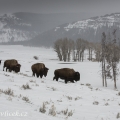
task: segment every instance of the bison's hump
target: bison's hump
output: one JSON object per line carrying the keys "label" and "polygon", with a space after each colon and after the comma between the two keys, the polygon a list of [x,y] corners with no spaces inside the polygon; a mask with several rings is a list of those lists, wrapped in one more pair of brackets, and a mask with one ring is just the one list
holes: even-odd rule
{"label": "bison's hump", "polygon": [[55,70],[58,71],[63,72],[61,71],[66,72],[75,72],[74,69],[66,68],[63,68]]}
{"label": "bison's hump", "polygon": [[34,64],[31,66],[32,70],[40,70],[45,68],[45,65],[42,63],[38,63]]}
{"label": "bison's hump", "polygon": [[72,69],[68,68],[61,68],[63,69],[59,69],[55,70],[54,74],[58,76],[67,77],[68,78],[69,77],[73,77],[75,73],[76,72]]}

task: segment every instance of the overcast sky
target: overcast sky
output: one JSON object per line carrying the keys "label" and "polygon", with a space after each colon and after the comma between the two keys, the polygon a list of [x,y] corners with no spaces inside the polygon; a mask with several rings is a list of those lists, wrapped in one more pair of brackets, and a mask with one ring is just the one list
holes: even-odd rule
{"label": "overcast sky", "polygon": [[93,17],[91,16],[101,15],[118,12],[120,12],[120,0],[0,0],[0,15],[3,14],[7,13],[24,12],[42,13],[83,13],[87,15]]}

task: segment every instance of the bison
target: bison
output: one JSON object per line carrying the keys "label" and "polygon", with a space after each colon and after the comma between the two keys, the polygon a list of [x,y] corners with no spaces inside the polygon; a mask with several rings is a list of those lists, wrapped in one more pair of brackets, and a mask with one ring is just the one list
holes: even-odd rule
{"label": "bison", "polygon": [[49,69],[45,67],[46,66],[42,63],[35,63],[37,64],[33,64],[31,67],[33,74],[34,77],[36,73],[37,78],[38,77],[40,76],[42,79],[43,75],[46,77]]}
{"label": "bison", "polygon": [[70,81],[74,83],[74,80],[77,81],[81,80],[80,79],[80,73],[79,72],[75,72],[73,69],[67,68],[64,68],[60,69],[56,69],[54,72],[55,77],[54,75],[53,80],[56,79],[57,82],[59,78],[62,79],[64,79],[66,84],[67,84],[68,81]]}
{"label": "bison", "polygon": [[1,64],[1,59],[0,61],[0,66]]}
{"label": "bison", "polygon": [[21,70],[20,69],[21,65],[17,63],[19,62],[18,61],[14,59],[10,59],[12,60],[7,60],[4,62],[3,71],[4,71],[5,66],[6,68],[6,72],[8,68],[9,72],[13,71],[17,73]]}

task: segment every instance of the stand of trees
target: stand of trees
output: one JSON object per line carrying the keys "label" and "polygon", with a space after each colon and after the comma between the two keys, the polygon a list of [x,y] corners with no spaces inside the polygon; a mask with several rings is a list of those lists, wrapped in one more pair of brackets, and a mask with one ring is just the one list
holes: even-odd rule
{"label": "stand of trees", "polygon": [[65,39],[60,39],[55,42],[54,45],[54,49],[57,54],[58,57],[60,61],[66,61],[64,62],[68,61],[72,60],[71,59],[75,61],[83,61],[84,59],[84,51],[86,50],[89,43],[85,40],[81,39],[78,39],[75,41],[72,40],[67,38],[63,38]]}
{"label": "stand of trees", "polygon": [[[75,41],[67,38],[60,39],[55,42],[54,45],[54,49],[57,54],[58,57],[60,61],[71,61],[71,60],[76,62],[77,61],[82,61],[83,63],[84,59],[85,51],[88,51],[88,58],[86,58],[90,61],[97,61],[102,63],[102,82],[103,86],[107,87],[107,78],[115,80],[114,81],[114,88],[117,89],[116,82],[117,77],[119,69],[118,68],[118,64],[120,60],[120,40],[116,38],[116,31],[118,30],[114,30],[113,32],[106,35],[104,31],[102,34],[101,43],[91,43],[87,41],[80,38]],[[95,56],[93,58],[93,52]]]}
{"label": "stand of trees", "polygon": [[71,53],[74,48],[74,41],[70,39],[64,38],[65,39],[60,39],[56,41],[54,45],[54,49],[57,54],[60,61],[70,61],[70,57]]}
{"label": "stand of trees", "polygon": [[114,81],[114,88],[117,89],[116,83],[117,77],[119,71],[118,66],[118,64],[120,60],[120,47],[119,42],[120,44],[119,38],[117,41],[116,36],[116,30],[114,30],[111,36],[111,34],[108,35],[108,38],[107,38],[105,33],[103,31],[102,35],[102,39],[101,43],[102,49],[102,74],[103,86],[105,85],[107,88],[107,83],[106,79],[108,78],[112,78]]}
{"label": "stand of trees", "polygon": [[[101,61],[101,47],[100,43],[95,43],[89,42],[85,40],[80,38],[75,41],[67,38],[62,38],[64,39],[58,39],[54,44],[54,49],[57,54],[59,60],[62,61],[66,61],[64,62],[68,61],[69,62],[70,60],[77,61],[81,61],[83,62],[84,60],[85,50],[89,51],[88,52],[88,60],[91,61],[99,61],[97,62]],[[95,58],[93,58],[93,53],[95,54]]]}

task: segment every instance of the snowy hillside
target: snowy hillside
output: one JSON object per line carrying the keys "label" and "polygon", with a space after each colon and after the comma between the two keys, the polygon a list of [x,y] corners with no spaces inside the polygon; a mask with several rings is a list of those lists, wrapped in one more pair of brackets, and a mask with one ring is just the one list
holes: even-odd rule
{"label": "snowy hillside", "polygon": [[[0,58],[2,62],[0,66],[0,119],[3,120],[61,120],[115,120],[120,117],[119,112],[120,114],[120,75],[118,78],[117,84],[118,90],[114,90],[114,84],[112,80],[107,80],[108,84],[107,88],[102,88],[102,81],[100,75],[101,67],[101,63],[85,61],[86,62],[71,62],[71,64],[63,64],[63,62],[58,62],[56,54],[52,48],[48,49],[44,48],[26,47],[20,46],[4,46],[0,45]],[[73,83],[68,82],[66,85],[63,80],[53,81],[54,74],[54,70],[60,68],[64,67],[72,68],[76,71],[79,71],[81,75],[80,77],[80,81]],[[32,77],[31,65],[38,62],[43,62],[49,69],[47,77],[40,78]],[[21,66],[21,71],[17,74],[13,72],[9,72],[3,71],[3,64],[6,59],[13,59],[11,58],[17,59]],[[29,85],[30,89],[24,89],[23,85],[27,84]],[[36,60],[32,57],[36,56],[40,59]],[[42,106],[44,102],[44,110]]]}
{"label": "snowy hillside", "polygon": [[[82,18],[77,15],[78,14],[73,15],[74,17],[71,16],[71,14],[67,14],[67,17],[65,13],[62,14],[62,13],[41,14],[37,13],[21,12],[16,12],[18,13],[9,14],[5,14],[0,16],[0,43],[3,42],[7,42],[28,41],[33,38],[39,34],[40,34],[48,30],[52,29],[57,26],[65,23],[68,22],[69,17],[71,22],[75,20],[79,20],[79,18]],[[65,19],[62,19],[63,18]]]}
{"label": "snowy hillside", "polygon": [[73,28],[79,28],[80,30],[82,29],[86,30],[85,29],[89,28],[93,28],[94,30],[98,30],[96,29],[100,28],[104,26],[108,26],[109,28],[113,26],[113,25],[117,25],[115,26],[120,27],[120,13],[116,13],[114,14],[106,15],[104,16],[94,17],[86,20],[80,21],[73,23],[67,24],[69,25],[63,28],[67,31],[68,31]]}
{"label": "snowy hillside", "polygon": [[66,37],[75,40],[79,38],[82,38],[90,42],[100,42],[101,40],[102,33],[105,32],[107,36],[110,32],[112,35],[113,30],[116,29],[117,29],[116,36],[118,38],[120,38],[120,13],[115,13],[113,14],[103,16],[95,17],[79,21],[76,22],[63,24],[54,28],[54,29],[49,30],[40,34],[33,39],[29,41],[30,46],[31,45],[38,46],[38,45],[40,46],[41,44],[45,46],[53,46],[54,42],[59,39],[61,38],[65,38]]}
{"label": "snowy hillside", "polygon": [[32,39],[34,37],[40,33],[37,31],[30,30],[32,29],[32,25],[33,24],[29,23],[23,21],[24,18],[22,19],[18,17],[17,18],[15,14],[4,14],[6,15],[0,16],[0,42],[8,42],[12,41],[10,42],[17,41],[23,41]]}
{"label": "snowy hillside", "polygon": [[71,23],[70,23],[66,25],[61,27],[61,26],[55,28],[55,32],[62,31],[66,33],[64,34],[71,34],[69,33],[73,34],[70,36],[77,36],[75,35],[79,36],[78,35],[82,38],[86,39],[90,41],[98,41],[102,38],[101,37],[102,32],[106,32],[108,34],[110,31],[111,33],[113,29],[117,29],[118,30],[118,34],[116,34],[120,37],[119,33],[120,29],[120,13],[115,13],[113,14],[102,16],[95,17],[84,20]]}
{"label": "snowy hillside", "polygon": [[104,32],[108,35],[110,32],[112,35],[113,30],[116,29],[117,29],[116,36],[118,38],[120,38],[120,33],[119,35],[120,29],[120,13],[115,13],[108,15],[96,17],[91,18],[75,22],[66,23],[59,25],[54,21],[58,21],[59,17],[56,15],[46,15],[27,13],[15,13],[11,15],[6,15],[6,14],[0,17],[0,42],[10,42],[6,44],[18,44],[34,46],[53,46],[54,42],[58,39],[67,37],[68,38],[75,40],[79,38],[82,38],[90,42],[100,42],[102,33]]}

